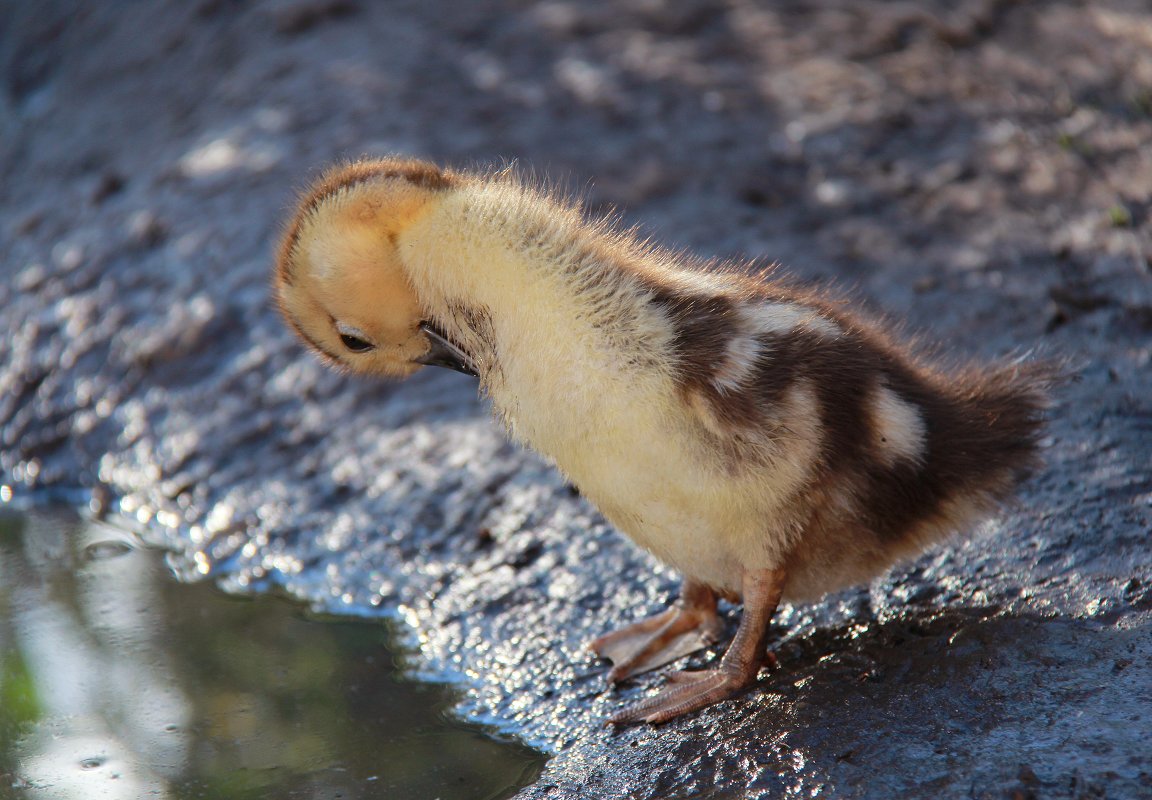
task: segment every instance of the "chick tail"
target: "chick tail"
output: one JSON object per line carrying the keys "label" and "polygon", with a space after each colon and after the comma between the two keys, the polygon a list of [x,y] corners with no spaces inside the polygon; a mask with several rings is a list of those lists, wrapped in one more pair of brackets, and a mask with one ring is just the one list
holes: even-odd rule
{"label": "chick tail", "polygon": [[964,473],[992,495],[1001,498],[1041,465],[1040,446],[1053,391],[1069,378],[1065,364],[1047,360],[1030,360],[1023,357],[1011,361],[962,373],[952,387],[953,395],[963,412],[956,428],[948,437]]}

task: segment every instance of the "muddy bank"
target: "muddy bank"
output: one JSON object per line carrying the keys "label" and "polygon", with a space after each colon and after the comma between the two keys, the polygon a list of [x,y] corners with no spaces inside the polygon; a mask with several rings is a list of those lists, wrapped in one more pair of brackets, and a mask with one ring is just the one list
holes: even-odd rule
{"label": "muddy bank", "polygon": [[[400,617],[421,649],[419,669],[469,686],[462,713],[491,721],[557,756],[525,797],[757,797],[817,789],[841,797],[1131,797],[1152,793],[1143,734],[1152,715],[1150,667],[1152,483],[1152,236],[1152,19],[1139,3],[744,3],[392,3],[207,1],[176,6],[1,3],[0,158],[0,480],[20,497],[78,486],[100,506],[186,553],[184,570],[257,591],[283,589],[324,610]],[[542,461],[505,443],[466,377],[429,371],[400,386],[354,381],[324,372],[281,327],[267,300],[269,250],[294,189],[333,159],[392,151],[463,165],[514,160],[582,189],[593,211],[616,206],[659,239],[708,253],[779,260],[806,279],[832,279],[969,355],[1037,348],[1074,359],[1082,378],[1058,396],[1043,470],[999,519],[875,583],[815,605],[788,609],[777,619],[780,665],[754,694],[660,729],[605,730],[605,713],[656,684],[655,676],[613,692],[583,644],[602,630],[660,607],[677,580],[627,544]]]}

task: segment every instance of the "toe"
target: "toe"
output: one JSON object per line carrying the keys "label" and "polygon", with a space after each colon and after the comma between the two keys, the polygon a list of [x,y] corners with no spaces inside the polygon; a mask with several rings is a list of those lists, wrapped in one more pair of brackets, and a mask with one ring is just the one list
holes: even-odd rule
{"label": "toe", "polygon": [[744,689],[752,682],[733,673],[721,670],[673,673],[668,686],[661,690],[657,695],[624,708],[610,719],[610,723],[617,725],[645,722],[653,724],[659,724],[731,697]]}

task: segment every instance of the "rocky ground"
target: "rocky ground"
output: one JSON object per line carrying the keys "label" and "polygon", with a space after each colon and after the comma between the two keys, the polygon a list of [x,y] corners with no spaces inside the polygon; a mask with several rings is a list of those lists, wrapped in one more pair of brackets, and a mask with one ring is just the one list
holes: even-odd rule
{"label": "rocky ground", "polygon": [[[846,797],[1152,797],[1152,571],[1149,540],[1152,520],[1152,13],[1137,0],[900,2],[873,0],[368,3],[364,0],[215,0],[97,4],[1,0],[0,14],[0,480],[25,497],[81,486],[97,508],[128,519],[180,551],[187,575],[210,573],[237,589],[285,590],[321,608],[361,615],[398,614],[411,628],[416,670],[467,686],[462,709],[556,755],[523,798]],[[324,372],[275,319],[266,288],[271,246],[296,188],[333,159],[398,152],[458,165],[518,163],[583,191],[593,212],[616,207],[659,239],[709,254],[779,260],[805,279],[831,279],[963,353],[986,356],[1031,349],[1072,360],[1081,376],[1056,398],[1044,468],[999,519],[873,584],[778,616],[778,666],[754,693],[661,728],[605,729],[605,714],[656,685],[658,675],[612,692],[583,643],[609,627],[660,607],[677,579],[626,543],[542,461],[505,443],[465,376],[428,372],[401,386],[360,382]]]}

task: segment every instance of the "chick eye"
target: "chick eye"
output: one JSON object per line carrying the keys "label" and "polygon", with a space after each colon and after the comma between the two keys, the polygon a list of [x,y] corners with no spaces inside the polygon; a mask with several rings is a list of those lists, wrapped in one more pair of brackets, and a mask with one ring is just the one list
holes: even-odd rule
{"label": "chick eye", "polygon": [[375,349],[375,345],[365,337],[364,333],[358,328],[344,322],[333,319],[332,322],[336,333],[347,350],[353,353],[364,353]]}
{"label": "chick eye", "polygon": [[364,339],[348,334],[341,333],[340,336],[341,341],[348,350],[355,353],[362,353],[373,349],[374,345]]}

